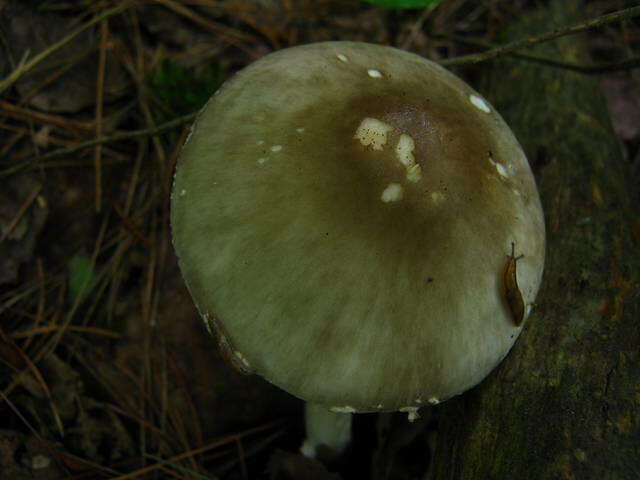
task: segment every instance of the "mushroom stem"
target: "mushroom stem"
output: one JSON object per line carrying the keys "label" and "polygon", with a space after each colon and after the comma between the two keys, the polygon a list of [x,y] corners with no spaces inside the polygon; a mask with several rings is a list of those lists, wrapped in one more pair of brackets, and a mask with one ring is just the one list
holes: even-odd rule
{"label": "mushroom stem", "polygon": [[313,403],[305,402],[305,420],[306,438],[300,449],[301,453],[309,458],[318,459],[325,462],[330,462],[338,458],[344,451],[348,445],[351,439],[352,413],[332,412],[325,406]]}

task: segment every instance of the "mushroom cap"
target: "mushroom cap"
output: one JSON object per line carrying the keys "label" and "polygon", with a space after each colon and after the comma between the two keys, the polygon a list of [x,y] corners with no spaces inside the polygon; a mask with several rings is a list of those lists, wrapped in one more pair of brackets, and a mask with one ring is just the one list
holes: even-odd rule
{"label": "mushroom cap", "polygon": [[210,330],[216,329],[222,346],[240,368],[257,373],[294,395],[344,412],[408,411],[449,398],[477,384],[504,358],[519,334],[505,297],[505,265],[509,262],[513,243],[517,260],[517,284],[525,305],[531,306],[540,285],[544,261],[545,233],[542,210],[532,172],[517,140],[495,109],[464,82],[430,60],[394,48],[354,42],[326,42],[285,49],[268,55],[239,72],[216,93],[198,117],[178,161],[172,195],[172,227],[174,244],[185,281]]}

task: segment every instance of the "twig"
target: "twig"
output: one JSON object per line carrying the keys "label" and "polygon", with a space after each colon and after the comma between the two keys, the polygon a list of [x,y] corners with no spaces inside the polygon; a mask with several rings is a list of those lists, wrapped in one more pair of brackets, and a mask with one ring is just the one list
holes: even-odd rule
{"label": "twig", "polygon": [[607,24],[630,19],[640,15],[640,6],[630,8],[618,11],[589,20],[589,21],[550,31],[538,36],[512,42],[480,53],[451,58],[438,61],[441,65],[448,66],[466,64],[473,64],[489,60],[498,56],[508,54],[520,49],[568,35],[571,35],[583,32],[587,30]]}
{"label": "twig", "polygon": [[[16,142],[27,136],[32,135],[32,131],[28,128],[17,126],[13,124],[8,124],[0,123],[0,129],[7,131],[14,132],[16,135],[6,141],[10,148],[6,148],[6,144],[0,151],[0,158],[4,157],[11,149],[12,146],[15,146]],[[55,146],[62,147],[66,147],[75,143],[73,140],[67,140],[55,137],[49,133],[49,128],[45,127],[39,131],[47,133],[46,139],[46,143]]]}
{"label": "twig", "polygon": [[9,126],[4,124],[0,124],[0,129],[8,130],[14,132],[14,135],[4,141],[4,144],[0,150],[0,158],[2,158],[21,140],[29,133],[26,129],[15,127],[13,125]]}
{"label": "twig", "polygon": [[[44,281],[45,275],[42,258],[38,257],[36,260],[38,280],[39,285],[38,292],[38,304],[35,316],[35,322],[32,328],[37,330],[43,320],[43,316],[45,309],[45,283]],[[24,351],[28,351],[29,348],[35,337],[35,335],[27,335],[26,340],[21,347]],[[16,339],[16,333],[12,334],[12,338]]]}
{"label": "twig", "polygon": [[114,209],[122,221],[124,226],[127,231],[140,240],[146,245],[150,248],[154,246],[154,241],[143,233],[135,224],[133,220],[115,203],[113,205]]}
{"label": "twig", "polygon": [[124,475],[111,479],[114,480],[126,480],[138,477],[161,467],[161,466],[176,462],[185,458],[191,457],[230,443],[240,438],[274,428],[285,423],[279,420],[264,425],[252,428],[236,434],[230,435],[226,437],[190,451],[180,454],[174,456],[156,463],[139,469]]}
{"label": "twig", "polygon": [[0,339],[13,350],[24,363],[27,367],[16,376],[21,383],[21,377],[26,371],[30,372],[33,378],[47,398],[51,407],[52,415],[60,436],[64,437],[64,427],[58,411],[57,406],[51,394],[51,392],[40,370],[35,364],[29,356],[2,331],[0,329]]}
{"label": "twig", "polygon": [[19,105],[15,105],[0,99],[0,110],[7,112],[14,116],[16,118],[28,121],[32,119],[44,123],[48,123],[65,128],[71,128],[83,131],[92,132],[94,131],[93,123],[86,122],[75,120],[71,120],[64,117],[35,111]]}
{"label": "twig", "polygon": [[36,438],[41,441],[43,440],[38,432],[22,414],[18,408],[14,404],[2,390],[0,390],[0,396],[4,402],[6,402],[16,415],[27,427]]}
{"label": "twig", "polygon": [[40,156],[29,159],[16,165],[12,166],[0,171],[0,178],[9,176],[25,169],[34,164],[39,163],[55,158],[72,154],[85,149],[93,147],[99,144],[102,145],[131,139],[139,137],[160,135],[168,131],[181,126],[195,119],[198,112],[194,112],[175,119],[155,127],[126,132],[107,137],[103,137],[79,143],[69,147],[61,148]]}
{"label": "twig", "polygon": [[235,442],[236,444],[242,477],[244,480],[248,480],[248,472],[246,462],[244,449],[240,438],[237,438]]}
{"label": "twig", "polygon": [[[90,475],[94,475],[90,478],[97,478],[96,474],[99,472],[103,474],[110,474],[111,476],[120,475],[120,472],[96,462],[75,455],[65,450],[56,452],[54,456],[63,464],[67,474],[64,478],[67,480],[77,479],[81,475],[88,473]],[[67,467],[71,467],[75,470],[83,470],[83,472],[78,475],[70,476]]]}
{"label": "twig", "polygon": [[438,3],[430,6],[423,9],[420,15],[414,24],[411,28],[406,38],[402,44],[401,49],[408,50],[422,28],[425,21],[433,11],[438,5]]}
{"label": "twig", "polygon": [[0,236],[0,243],[4,241],[11,233],[19,221],[36,198],[42,188],[41,184],[35,187],[31,192],[26,200],[20,207],[18,211],[14,217],[9,223]]}
{"label": "twig", "polygon": [[[248,447],[244,453],[245,458],[255,457],[259,453],[265,450],[272,445],[274,441],[286,433],[285,429],[280,429],[269,435],[263,439],[253,442],[253,444]],[[232,458],[220,466],[211,468],[210,471],[223,478],[226,478],[228,473],[238,464],[239,460],[238,458]],[[210,455],[205,459],[208,461],[212,460],[212,456]]]}
{"label": "twig", "polygon": [[[46,325],[48,326],[35,327],[28,330],[15,332],[9,335],[15,339],[25,338],[25,337],[29,338],[38,335],[42,335],[51,333],[61,328],[59,325]],[[88,333],[117,339],[123,336],[119,333],[109,330],[95,327],[88,327],[71,325],[67,327],[67,331],[73,332]]]}
{"label": "twig", "polygon": [[[88,294],[94,287],[90,282],[84,282],[73,303],[70,310],[66,313],[65,317],[60,326],[34,357],[34,362],[38,362],[42,358],[47,356],[56,349],[61,340],[71,323],[82,302],[84,295]],[[107,221],[107,217],[105,217],[99,231],[96,239],[93,253],[91,259],[91,272],[95,272],[97,257],[100,251],[106,233]],[[96,276],[97,281],[105,272],[102,272]]]}
{"label": "twig", "polygon": [[[191,415],[191,417],[186,420],[188,424],[193,426],[195,430],[195,436],[198,444],[204,444],[204,440],[201,427],[201,420],[198,415],[198,411],[193,401],[192,396],[189,391],[189,383],[175,361],[167,350],[165,345],[163,351],[166,359],[168,359],[167,363],[172,372],[176,382],[181,391],[186,404],[186,407]],[[195,462],[196,458],[192,456],[192,462]]]}
{"label": "twig", "polygon": [[0,95],[15,83],[20,77],[33,69],[36,65],[71,41],[84,31],[96,24],[110,17],[118,14],[131,6],[135,0],[125,1],[114,7],[106,10],[75,30],[65,37],[44,50],[27,61],[23,62],[14,70],[4,80],[0,81]]}
{"label": "twig", "polygon": [[209,30],[215,34],[220,36],[224,41],[241,49],[250,55],[255,57],[255,53],[250,51],[242,42],[257,43],[259,39],[253,35],[249,34],[221,25],[216,22],[199,15],[195,12],[179,2],[172,0],[155,0],[157,3],[162,5],[176,13],[190,20],[194,23]]}
{"label": "twig", "polygon": [[[187,468],[183,467],[176,463],[172,462],[168,462],[167,465],[176,470],[180,472],[189,474],[188,478],[192,479],[196,478],[204,480],[211,480],[212,477],[208,476]],[[161,462],[162,458],[149,454],[145,454],[145,456],[157,462]],[[158,468],[160,468],[164,470],[163,466]],[[166,473],[172,473],[171,471]]]}
{"label": "twig", "polygon": [[[108,19],[104,19],[100,24],[100,42],[98,66],[96,94],[96,100],[95,119],[96,129],[95,133],[96,139],[102,138],[103,124],[104,90],[106,61],[107,40],[109,35],[108,24]],[[95,209],[98,214],[101,210],[102,188],[102,145],[98,144],[95,148],[94,155],[95,187]]]}
{"label": "twig", "polygon": [[586,74],[597,74],[624,70],[628,70],[640,67],[640,56],[636,56],[616,62],[605,63],[601,64],[585,65],[559,61],[540,56],[520,54],[513,54],[514,57],[538,63],[574,71]]}
{"label": "twig", "polygon": [[[587,74],[596,74],[622,70],[627,70],[640,67],[640,56],[631,57],[620,61],[587,65],[561,61],[533,54],[517,52],[512,52],[507,55],[517,58],[533,62],[582,73]],[[457,42],[485,48],[497,48],[489,43],[478,40],[470,39],[461,36],[451,35],[445,37]]]}

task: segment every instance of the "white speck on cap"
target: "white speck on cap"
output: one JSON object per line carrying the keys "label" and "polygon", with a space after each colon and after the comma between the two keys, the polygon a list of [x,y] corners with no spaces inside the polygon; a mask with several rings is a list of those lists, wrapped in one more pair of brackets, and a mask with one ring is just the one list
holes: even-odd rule
{"label": "white speck on cap", "polygon": [[422,179],[421,166],[416,164],[413,152],[415,148],[415,143],[412,137],[403,133],[400,137],[395,150],[397,159],[406,169],[406,176],[407,180],[415,183]]}
{"label": "white speck on cap", "polygon": [[422,178],[422,173],[421,166],[417,164],[415,164],[408,169],[406,175],[407,180],[413,183],[415,183],[419,182]]}
{"label": "white speck on cap", "polygon": [[442,202],[445,198],[445,197],[441,192],[435,191],[431,193],[431,199],[434,203],[438,204]]}
{"label": "white speck on cap", "polygon": [[395,183],[390,183],[381,194],[381,200],[385,203],[395,202],[401,200],[403,197],[403,188],[401,184]]}
{"label": "white speck on cap", "polygon": [[274,145],[272,146],[271,146],[270,150],[274,152],[278,152],[278,151],[282,150],[283,147],[280,145]]}
{"label": "white speck on cap", "polygon": [[248,369],[251,369],[251,367],[248,361],[244,355],[239,351],[234,351],[233,353],[236,358]]}
{"label": "white speck on cap", "polygon": [[268,160],[268,158],[266,157],[262,157],[257,159],[257,163],[261,165],[265,164]]}
{"label": "white speck on cap", "polygon": [[394,129],[394,127],[377,119],[368,117],[362,120],[356,131],[354,138],[359,140],[362,145],[366,146],[370,146],[375,150],[382,150],[387,141],[387,134]]}
{"label": "white speck on cap", "polygon": [[348,62],[348,57],[342,54],[338,54],[337,56],[336,54],[337,59],[341,61],[342,62]]}
{"label": "white speck on cap", "polygon": [[495,167],[500,176],[504,177],[508,177],[508,173],[504,165],[499,162],[496,162],[493,158],[491,154],[489,154],[489,160],[491,164]]}
{"label": "white speck on cap", "polygon": [[188,144],[190,140],[193,133],[193,128],[190,128],[190,129],[185,140],[184,145]]}
{"label": "white speck on cap", "polygon": [[431,405],[436,405],[440,403],[440,400],[436,397],[431,397],[428,399],[428,403]]}
{"label": "white speck on cap", "polygon": [[419,407],[409,406],[411,407],[403,407],[398,410],[402,412],[408,413],[408,418],[409,422],[412,422],[419,418],[419,414],[418,413]]}
{"label": "white speck on cap", "polygon": [[415,160],[413,155],[413,151],[415,147],[415,143],[412,137],[406,134],[402,134],[399,139],[398,143],[395,150],[399,162],[403,164],[407,169],[415,164]]}
{"label": "white speck on cap", "polygon": [[203,319],[207,330],[210,335],[213,335],[213,332],[211,328],[211,324],[209,315],[206,311],[203,315]]}
{"label": "white speck on cap", "polygon": [[256,145],[263,145],[265,143],[264,140],[258,140],[256,143]]}
{"label": "white speck on cap", "polygon": [[356,411],[357,410],[350,406],[337,406],[335,407],[331,407],[330,410],[331,411],[335,413],[355,413]]}
{"label": "white speck on cap", "polygon": [[185,195],[186,195],[186,191],[187,190],[183,189],[180,191],[180,195],[181,197]]}
{"label": "white speck on cap", "polygon": [[305,130],[305,128],[304,127],[300,127],[295,130],[299,133],[303,133]]}
{"label": "white speck on cap", "polygon": [[478,96],[474,94],[470,94],[469,99],[472,104],[477,108],[482,111],[486,113],[490,113],[492,111],[491,110],[489,106],[485,100]]}
{"label": "white speck on cap", "polygon": [[367,70],[368,75],[372,78],[382,78],[383,76],[381,72],[375,69],[371,69]]}

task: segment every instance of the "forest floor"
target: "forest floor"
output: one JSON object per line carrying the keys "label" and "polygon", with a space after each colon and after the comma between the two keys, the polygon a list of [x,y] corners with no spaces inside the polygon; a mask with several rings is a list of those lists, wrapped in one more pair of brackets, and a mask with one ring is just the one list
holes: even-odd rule
{"label": "forest floor", "polygon": [[[204,327],[183,284],[170,241],[169,203],[174,165],[195,113],[226,78],[269,52],[294,45],[327,40],[356,40],[395,46],[437,61],[480,51],[487,45],[501,45],[504,30],[526,11],[544,4],[533,0],[450,0],[419,10],[392,10],[353,0],[149,0],[144,2],[0,0],[0,479],[187,478],[337,478],[318,465],[295,455],[303,437],[302,402],[255,376],[243,375],[226,365]],[[379,418],[364,414],[356,423],[357,446],[353,452],[364,467],[340,466],[344,478],[422,478],[428,469],[429,445],[437,429],[437,412],[432,412],[395,448],[384,448]],[[626,69],[599,75],[614,127],[636,183],[640,185],[640,71]],[[606,63],[637,55],[640,48],[640,22],[636,20],[613,23],[585,33],[594,63]],[[632,6],[634,1],[612,0],[587,2],[584,20]],[[491,68],[491,62],[458,66],[453,70],[472,85],[481,68]],[[385,475],[374,471],[378,455],[394,455],[397,461]],[[405,416],[385,416],[386,425],[401,431]]]}

